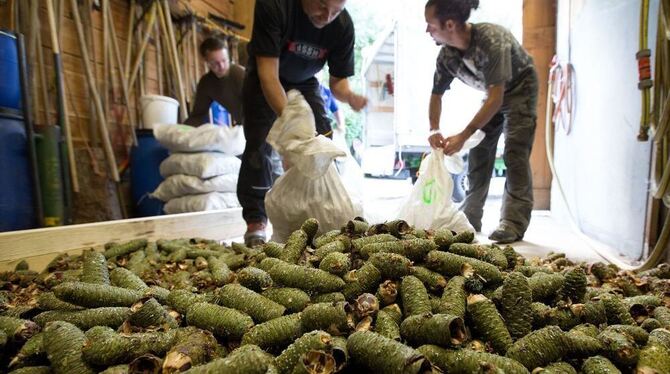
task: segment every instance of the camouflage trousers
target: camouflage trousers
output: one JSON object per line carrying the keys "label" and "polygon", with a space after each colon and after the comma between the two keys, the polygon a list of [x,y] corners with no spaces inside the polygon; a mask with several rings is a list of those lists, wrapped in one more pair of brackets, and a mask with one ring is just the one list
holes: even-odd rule
{"label": "camouflage trousers", "polygon": [[529,161],[536,128],[536,110],[538,90],[537,74],[533,70],[524,80],[511,90],[505,93],[504,101],[500,110],[482,130],[486,135],[482,142],[476,147],[470,150],[468,162],[468,178],[469,186],[461,209],[477,231],[481,230],[483,211],[487,196],[495,162],[497,145],[501,134],[505,136],[503,157],[506,167],[506,178],[502,202],[500,222],[514,230],[518,235],[523,236],[529,224],[533,203],[532,175]]}

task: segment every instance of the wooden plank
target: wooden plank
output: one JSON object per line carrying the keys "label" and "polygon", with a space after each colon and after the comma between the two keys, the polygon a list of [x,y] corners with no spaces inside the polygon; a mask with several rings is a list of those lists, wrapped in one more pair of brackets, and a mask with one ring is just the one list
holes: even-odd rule
{"label": "wooden plank", "polygon": [[189,237],[202,237],[217,240],[227,240],[243,236],[246,226],[241,214],[241,208],[223,210],[131,219],[67,226],[0,233],[0,263],[16,261],[27,257],[54,254],[70,250],[74,250],[101,246],[110,241],[126,241],[138,238],[146,238],[150,240],[155,240],[161,238],[171,239]]}
{"label": "wooden plank", "polygon": [[254,12],[255,6],[255,0],[246,0],[244,1],[235,1],[234,8],[234,18],[237,22],[246,26],[245,29],[240,32],[242,35],[250,40],[253,27]]}

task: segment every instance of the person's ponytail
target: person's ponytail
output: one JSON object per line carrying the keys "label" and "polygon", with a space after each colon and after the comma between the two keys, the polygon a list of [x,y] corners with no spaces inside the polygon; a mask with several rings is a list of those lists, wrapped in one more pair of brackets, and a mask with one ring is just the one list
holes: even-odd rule
{"label": "person's ponytail", "polygon": [[426,4],[426,8],[435,6],[435,13],[441,23],[443,23],[450,19],[459,23],[464,24],[469,19],[471,11],[477,9],[479,6],[479,0],[429,0]]}

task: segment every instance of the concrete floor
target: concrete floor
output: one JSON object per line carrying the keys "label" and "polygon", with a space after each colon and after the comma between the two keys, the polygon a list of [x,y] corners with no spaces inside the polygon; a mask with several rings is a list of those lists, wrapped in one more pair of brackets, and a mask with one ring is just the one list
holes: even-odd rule
{"label": "concrete floor", "polygon": [[[527,258],[544,257],[551,252],[558,252],[565,253],[568,258],[574,261],[596,262],[605,260],[594,251],[594,247],[613,253],[617,253],[610,248],[604,248],[599,244],[595,243],[552,216],[551,211],[544,210],[540,211],[535,210],[532,214],[531,222],[523,240],[512,244],[516,251]],[[365,216],[368,221],[377,223],[395,219],[404,201],[411,191],[412,185],[410,179],[402,180],[371,178],[365,178],[363,187]],[[482,232],[477,234],[476,239],[482,243],[491,243],[487,236],[497,227],[499,219],[505,178],[493,178],[491,184],[482,222]],[[271,236],[271,225],[268,229],[268,236]],[[241,237],[232,241],[244,241]]]}
{"label": "concrete floor", "polygon": [[[574,261],[581,261],[594,262],[603,260],[593,249],[593,244],[574,231],[567,225],[561,223],[553,217],[550,211],[534,211],[532,217],[530,225],[523,240],[512,245],[518,252],[526,257],[544,257],[550,252],[563,252]],[[366,178],[364,188],[366,218],[372,222],[381,222],[394,219],[404,200],[410,193],[412,185],[410,180],[401,180]],[[483,243],[490,243],[487,237],[497,226],[500,214],[502,192],[504,187],[505,178],[493,178],[492,181],[482,224],[482,232],[477,235],[477,240]]]}

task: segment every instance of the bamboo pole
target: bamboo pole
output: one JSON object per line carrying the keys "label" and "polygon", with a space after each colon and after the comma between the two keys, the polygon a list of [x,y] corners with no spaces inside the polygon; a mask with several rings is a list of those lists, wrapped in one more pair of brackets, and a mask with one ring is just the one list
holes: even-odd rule
{"label": "bamboo pole", "polygon": [[163,14],[166,22],[169,40],[168,44],[173,56],[174,67],[177,78],[177,89],[178,99],[180,103],[181,109],[179,112],[180,116],[180,120],[182,123],[186,120],[188,109],[186,105],[182,74],[178,58],[175,37],[171,17],[169,5],[167,0],[162,0],[164,10]]}
{"label": "bamboo pole", "polygon": [[145,31],[145,35],[140,47],[139,51],[136,56],[133,65],[128,82],[128,86],[132,87],[135,81],[147,47],[151,36],[151,31],[156,20],[156,9],[158,3],[154,2],[150,11],[149,17],[147,21],[147,27]]}
{"label": "bamboo pole", "polygon": [[163,46],[163,57],[164,63],[167,67],[167,73],[165,77],[166,78],[167,92],[168,95],[173,94],[174,90],[174,96],[177,96],[175,79],[176,73],[174,69],[174,65],[173,54],[171,53],[170,44],[168,38],[168,33],[163,10],[162,6],[158,8],[159,14],[159,23],[161,31],[160,34],[161,42]]}
{"label": "bamboo pole", "polygon": [[38,99],[41,101],[41,106],[43,115],[42,117],[44,126],[48,124],[49,108],[49,104],[47,90],[47,83],[43,53],[41,34],[41,26],[39,20],[39,9],[40,5],[38,0],[31,0],[31,10],[32,14],[31,25],[34,29],[34,34],[31,41],[32,47],[37,64],[33,64],[33,68],[36,73],[32,75],[34,79],[34,91],[33,96],[36,98],[35,103],[35,119],[37,119],[39,111],[40,105],[37,105]]}
{"label": "bamboo pole", "polygon": [[[39,33],[39,15],[36,13],[39,11],[38,4],[35,0],[31,0],[28,4],[29,22],[29,27],[28,32],[25,38],[26,44],[26,50],[27,60],[29,61],[30,71],[34,71],[36,67],[35,62],[37,59],[36,43],[37,39],[37,33]],[[39,101],[40,99],[38,83],[38,74],[31,74],[29,78],[29,87],[31,98],[31,111],[33,115],[33,122],[37,121],[40,105]]]}
{"label": "bamboo pole", "polygon": [[[126,51],[124,69],[127,75],[130,71],[131,65],[130,67],[131,61],[131,50],[133,38],[134,24],[135,19],[136,15],[136,0],[131,0],[130,5],[130,17],[128,21],[126,45]],[[128,82],[128,75],[123,78]]]}
{"label": "bamboo pole", "polygon": [[40,84],[40,92],[42,96],[43,108],[44,117],[43,115],[44,125],[49,125],[50,107],[49,97],[47,89],[48,87],[47,79],[46,66],[44,60],[44,55],[42,42],[41,31],[37,33],[37,41],[38,49],[37,47],[38,70]]}
{"label": "bamboo pole", "polygon": [[60,48],[57,31],[53,4],[51,0],[47,0],[46,3],[48,15],[48,21],[51,33],[52,45],[54,56],[55,67],[59,90],[58,89],[59,108],[61,112],[60,119],[60,125],[64,133],[67,147],[67,154],[69,166],[70,176],[72,184],[72,190],[77,193],[80,191],[78,180],[78,168],[76,160],[74,156],[74,149],[72,139],[71,129],[69,121],[69,113],[66,100],[63,83],[62,68],[62,64],[60,58]]}
{"label": "bamboo pole", "polygon": [[64,18],[65,11],[64,8],[65,4],[65,0],[56,0],[56,11],[57,9],[56,17],[57,21],[58,19],[57,28],[59,45],[63,44],[62,43],[62,32],[61,34],[62,26],[62,22]]}
{"label": "bamboo pole", "polygon": [[195,62],[192,58],[190,51],[192,49],[190,45],[191,37],[190,35],[191,29],[187,24],[182,26],[182,55],[186,63],[185,68],[187,101],[191,104],[193,99],[195,90],[194,85],[194,75],[192,67]]}
{"label": "bamboo pole", "polygon": [[[110,100],[109,93],[110,86],[109,82],[111,82],[110,78],[109,53],[110,44],[109,35],[108,13],[105,11],[106,5],[110,0],[100,0],[102,9],[102,34],[103,56],[103,72],[102,91],[103,109],[108,119],[110,116],[109,104]],[[113,83],[111,87],[113,91]]]}
{"label": "bamboo pole", "polygon": [[198,47],[197,28],[197,23],[195,18],[191,26],[192,30],[192,46],[193,50],[192,51],[194,58],[194,71],[196,80],[200,80],[200,67]]}
{"label": "bamboo pole", "polygon": [[[98,82],[97,75],[96,61],[93,59],[96,55],[93,37],[93,30],[91,18],[91,9],[92,3],[88,0],[78,0],[78,10],[82,23],[82,27],[85,32],[84,35],[87,50],[91,52],[89,62],[92,66],[93,71],[94,83],[97,87]],[[96,109],[92,100],[88,100],[89,119],[87,125],[87,127],[92,144],[97,145],[100,143],[100,136]]]}
{"label": "bamboo pole", "polygon": [[119,182],[120,180],[116,164],[116,159],[112,147],[107,127],[107,122],[103,112],[102,104],[100,98],[95,82],[90,62],[88,50],[84,38],[84,32],[79,11],[77,7],[77,0],[70,0],[73,15],[78,35],[78,39],[84,63],[85,73],[98,117],[98,122],[104,149],[106,156],[112,179],[115,182]]}
{"label": "bamboo pole", "polygon": [[162,54],[163,52],[161,46],[160,29],[160,25],[156,24],[154,29],[155,35],[155,49],[157,72],[157,78],[159,90],[159,95],[163,95],[164,90],[163,83],[163,63]]}
{"label": "bamboo pole", "polygon": [[119,72],[121,84],[122,95],[127,112],[128,120],[131,132],[132,145],[137,145],[137,139],[135,129],[137,128],[135,118],[131,110],[129,89],[126,80],[126,74],[122,60],[115,28],[113,15],[108,1],[107,0],[105,9],[108,13],[108,18],[109,26],[112,51],[113,58],[116,62]]}

